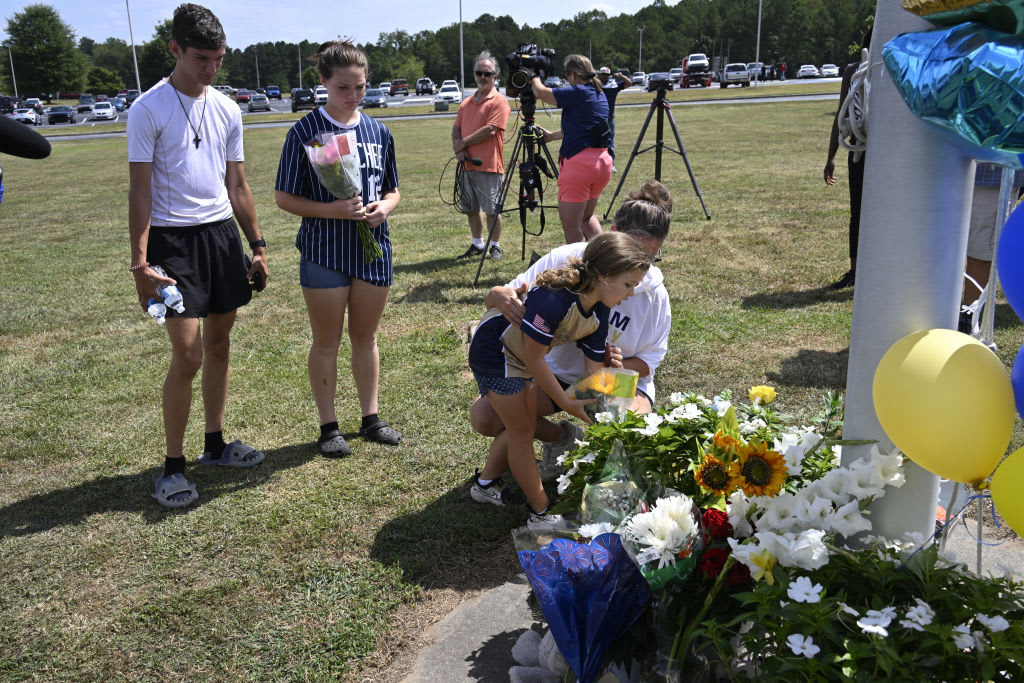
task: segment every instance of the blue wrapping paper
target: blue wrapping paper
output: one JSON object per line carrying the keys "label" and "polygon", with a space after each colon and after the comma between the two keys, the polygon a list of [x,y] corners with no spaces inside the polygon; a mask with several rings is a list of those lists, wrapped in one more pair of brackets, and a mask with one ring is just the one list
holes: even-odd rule
{"label": "blue wrapping paper", "polygon": [[591,683],[601,673],[604,656],[608,648],[629,629],[646,608],[652,594],[639,569],[623,548],[620,537],[612,533],[600,535],[587,545],[566,539],[557,539],[538,551],[522,551],[518,553],[519,560],[538,600],[556,643],[581,683]]}
{"label": "blue wrapping paper", "polygon": [[948,29],[904,34],[894,37],[883,49],[883,59],[893,80],[908,106],[916,116],[938,128],[956,140],[972,158],[1016,168],[1024,167],[1024,40],[978,24],[966,23]]}

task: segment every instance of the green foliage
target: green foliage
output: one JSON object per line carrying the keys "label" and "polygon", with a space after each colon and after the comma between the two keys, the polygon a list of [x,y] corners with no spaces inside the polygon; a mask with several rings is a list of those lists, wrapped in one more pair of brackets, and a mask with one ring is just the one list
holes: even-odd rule
{"label": "green foliage", "polygon": [[111,37],[93,47],[91,57],[92,67],[99,67],[115,72],[122,85],[119,87],[135,87],[136,83],[134,67],[130,46],[122,39]]}
{"label": "green foliage", "polygon": [[138,55],[139,76],[143,90],[147,90],[163,78],[170,74],[174,69],[176,62],[168,46],[171,39],[171,20],[167,19],[157,24],[154,28],[155,36],[143,45]]}
{"label": "green foliage", "polygon": [[53,7],[43,4],[32,4],[13,14],[7,21],[8,42],[20,93],[37,94],[56,93],[64,91],[78,92],[85,83],[85,60],[76,43],[74,30],[64,22]]}
{"label": "green foliage", "polygon": [[[934,544],[912,555],[897,549],[837,550],[827,565],[815,571],[775,569],[775,585],[759,582],[752,591],[734,596],[743,609],[728,622],[715,615],[704,624],[703,634],[727,660],[740,656],[755,678],[774,680],[821,681],[1021,680],[1024,673],[1024,586],[1009,579],[980,577],[961,566],[943,562]],[[798,602],[787,591],[799,575],[824,588],[818,602]],[[894,616],[877,632],[867,632],[856,623],[870,610],[881,611],[892,607]],[[811,638],[820,651],[811,657],[795,654],[786,642],[793,634]],[[954,639],[954,627],[966,624],[972,646],[964,649]],[[984,625],[977,615],[1003,617],[1008,624],[1005,630]],[[909,608],[921,610],[921,600],[933,614],[918,620],[908,617]],[[741,623],[753,624],[747,632],[738,634]]]}
{"label": "green foliage", "polygon": [[124,85],[118,74],[108,69],[101,67],[94,67],[90,69],[86,89],[95,94],[104,94],[113,95],[117,93]]}

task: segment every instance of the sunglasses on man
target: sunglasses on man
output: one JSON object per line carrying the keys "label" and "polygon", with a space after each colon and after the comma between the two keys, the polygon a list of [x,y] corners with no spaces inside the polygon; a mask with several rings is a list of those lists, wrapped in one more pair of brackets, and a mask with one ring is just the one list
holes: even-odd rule
{"label": "sunglasses on man", "polygon": [[478,70],[474,72],[476,76],[481,77],[491,77],[495,75],[495,73],[494,72]]}

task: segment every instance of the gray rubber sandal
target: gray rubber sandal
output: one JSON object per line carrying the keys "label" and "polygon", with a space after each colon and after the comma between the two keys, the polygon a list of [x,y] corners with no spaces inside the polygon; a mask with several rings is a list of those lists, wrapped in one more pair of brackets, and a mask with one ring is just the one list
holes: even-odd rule
{"label": "gray rubber sandal", "polygon": [[207,451],[197,459],[200,464],[207,464],[238,468],[248,468],[260,464],[264,459],[264,454],[244,444],[239,439],[226,445],[220,458],[216,459],[210,458],[211,454]]}
{"label": "gray rubber sandal", "polygon": [[351,454],[351,450],[340,430],[335,429],[322,436],[318,439],[318,450],[323,457],[330,458],[338,458],[347,456]]}
{"label": "gray rubber sandal", "polygon": [[173,509],[186,507],[198,500],[198,493],[195,484],[187,480],[184,474],[178,473],[172,475],[162,476],[156,480],[155,491],[152,495],[161,506]]}

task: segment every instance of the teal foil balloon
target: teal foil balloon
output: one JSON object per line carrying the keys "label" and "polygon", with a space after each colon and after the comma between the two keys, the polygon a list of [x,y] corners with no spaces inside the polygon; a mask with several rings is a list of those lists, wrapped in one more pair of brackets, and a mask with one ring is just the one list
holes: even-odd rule
{"label": "teal foil balloon", "polygon": [[916,116],[950,135],[964,147],[967,155],[979,160],[993,162],[1015,168],[1024,167],[1024,40],[978,24],[966,23],[948,29],[904,34],[895,37],[883,48],[883,59],[893,80],[908,106]]}
{"label": "teal foil balloon", "polygon": [[906,10],[919,15],[938,26],[946,26],[968,22],[977,22],[1011,34],[1021,34],[1024,30],[1024,0],[903,0],[902,5]]}

